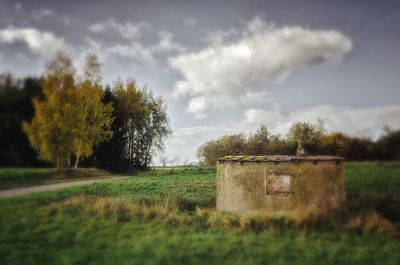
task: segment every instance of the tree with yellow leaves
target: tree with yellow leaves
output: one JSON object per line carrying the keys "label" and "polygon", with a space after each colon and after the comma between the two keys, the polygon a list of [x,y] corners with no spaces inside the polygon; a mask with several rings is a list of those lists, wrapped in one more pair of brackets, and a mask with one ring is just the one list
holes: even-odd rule
{"label": "tree with yellow leaves", "polygon": [[77,87],[76,92],[75,117],[76,122],[75,133],[75,137],[73,143],[75,159],[75,168],[78,168],[79,159],[82,157],[89,157],[93,152],[93,147],[102,142],[111,139],[112,135],[110,128],[112,121],[112,117],[111,117],[113,109],[111,105],[102,103],[103,89],[101,84],[100,65],[97,56],[92,54],[87,56],[84,71],[83,79]]}
{"label": "tree with yellow leaves", "polygon": [[58,168],[69,165],[70,157],[73,152],[73,145],[71,144],[74,138],[74,133],[72,129],[75,122],[73,114],[74,110],[75,94],[75,69],[70,58],[59,52],[55,58],[47,65],[42,84],[42,88],[45,100],[34,99],[33,103],[35,111],[35,115],[31,122],[23,122],[23,130],[27,133],[30,143],[38,153],[40,159],[45,161],[54,162]]}
{"label": "tree with yellow leaves", "polygon": [[86,157],[91,155],[96,144],[109,139],[112,135],[110,128],[112,121],[112,106],[109,104],[103,104],[102,99],[103,93],[101,84],[100,67],[100,63],[95,55],[88,55],[82,80],[76,84],[75,77],[75,69],[70,58],[59,52],[55,59],[47,65],[42,87],[44,96],[44,100],[35,99],[33,103],[35,111],[35,115],[30,123],[23,121],[23,130],[27,133],[30,143],[38,153],[41,160],[52,162],[58,167],[70,166],[70,160],[73,156],[76,158],[75,167],[77,167],[81,157]]}

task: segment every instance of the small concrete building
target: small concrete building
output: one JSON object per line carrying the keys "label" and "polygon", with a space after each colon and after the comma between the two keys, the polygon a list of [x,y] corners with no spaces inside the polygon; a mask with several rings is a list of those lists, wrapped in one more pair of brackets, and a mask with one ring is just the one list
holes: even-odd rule
{"label": "small concrete building", "polygon": [[218,160],[217,167],[217,210],[245,214],[259,212],[263,212],[285,216],[298,213],[315,216],[326,216],[334,210],[340,208],[345,198],[343,179],[343,158],[330,156],[227,156]]}

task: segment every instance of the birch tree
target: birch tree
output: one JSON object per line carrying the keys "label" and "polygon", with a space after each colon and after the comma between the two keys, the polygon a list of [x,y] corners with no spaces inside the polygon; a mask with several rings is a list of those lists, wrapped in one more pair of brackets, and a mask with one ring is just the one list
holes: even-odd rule
{"label": "birch tree", "polygon": [[170,133],[169,123],[165,103],[161,98],[154,98],[153,94],[147,88],[140,89],[134,81],[129,81],[125,84],[119,80],[114,86],[115,102],[115,114],[120,124],[119,132],[123,133],[118,135],[122,136],[124,160],[126,167],[125,169],[142,168],[148,167],[152,160],[154,155],[163,148],[165,139]]}
{"label": "birch tree", "polygon": [[24,121],[22,125],[24,131],[27,135],[32,146],[38,153],[39,159],[46,161],[53,162],[57,167],[68,166],[73,149],[71,143],[74,137],[74,133],[72,129],[74,125],[73,108],[75,93],[75,69],[70,58],[62,53],[58,53],[54,59],[47,65],[42,84],[42,91],[44,96],[44,100],[34,99],[33,102],[35,114],[31,122]]}
{"label": "birch tree", "polygon": [[76,122],[75,129],[75,137],[73,143],[75,159],[75,168],[78,167],[80,158],[90,156],[93,152],[93,147],[102,142],[109,140],[112,136],[112,132],[110,129],[112,121],[112,108],[111,104],[105,104],[102,102],[103,90],[101,83],[101,66],[96,55],[87,55],[86,62],[84,69],[83,77],[76,90],[75,106],[74,113]]}

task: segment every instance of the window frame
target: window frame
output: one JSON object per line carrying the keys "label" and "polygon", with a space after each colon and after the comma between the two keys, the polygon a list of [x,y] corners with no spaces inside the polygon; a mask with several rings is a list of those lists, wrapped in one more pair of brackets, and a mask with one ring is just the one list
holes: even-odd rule
{"label": "window frame", "polygon": [[[266,196],[290,196],[294,195],[292,188],[293,175],[286,171],[267,171],[265,175],[264,181],[265,193]],[[274,187],[269,187],[272,178],[275,177],[279,178],[280,176],[284,176],[289,178],[289,183],[288,185],[284,184],[284,189],[276,190],[274,190]],[[284,181],[280,181],[281,184]]]}

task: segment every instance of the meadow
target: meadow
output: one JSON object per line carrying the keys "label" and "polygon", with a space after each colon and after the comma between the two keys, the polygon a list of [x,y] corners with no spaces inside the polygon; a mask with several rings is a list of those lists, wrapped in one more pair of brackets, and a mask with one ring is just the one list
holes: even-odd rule
{"label": "meadow", "polygon": [[126,179],[69,188],[21,197],[0,200],[0,264],[394,264],[400,264],[400,163],[345,163],[345,180],[347,199],[344,209],[329,220],[288,220],[267,216],[240,216],[215,212],[216,183],[215,178],[215,168],[181,168],[157,169],[139,173]]}

